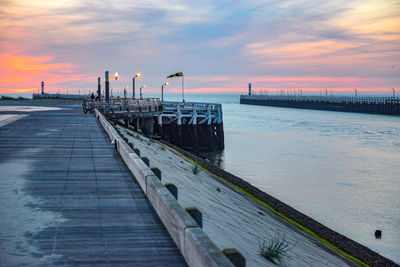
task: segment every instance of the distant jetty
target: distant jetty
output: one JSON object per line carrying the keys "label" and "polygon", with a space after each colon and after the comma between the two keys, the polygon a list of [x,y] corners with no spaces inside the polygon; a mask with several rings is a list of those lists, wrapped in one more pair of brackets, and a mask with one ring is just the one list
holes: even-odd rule
{"label": "distant jetty", "polygon": [[334,111],[351,112],[400,116],[400,97],[358,97],[336,96],[276,96],[254,95],[240,95],[240,103],[243,104],[269,106],[293,108],[321,110]]}
{"label": "distant jetty", "polygon": [[52,99],[77,100],[83,100],[89,97],[88,96],[88,95],[67,94],[60,94],[56,93],[56,94],[43,93],[41,94],[33,94],[33,99]]}

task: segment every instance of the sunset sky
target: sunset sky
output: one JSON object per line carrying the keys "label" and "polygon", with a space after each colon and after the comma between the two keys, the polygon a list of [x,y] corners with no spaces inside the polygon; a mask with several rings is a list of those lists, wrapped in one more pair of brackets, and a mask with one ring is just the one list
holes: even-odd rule
{"label": "sunset sky", "polygon": [[[104,70],[120,72],[120,79],[110,85],[121,91],[126,86],[131,87],[131,77],[138,72],[144,74],[137,81],[137,87],[146,83],[146,92],[158,92],[167,75],[182,71],[185,76],[185,88],[187,92],[241,93],[246,91],[249,81],[256,88],[275,90],[292,88],[303,89],[303,92],[327,88],[350,93],[354,87],[364,94],[380,92],[391,96],[391,88],[395,88],[400,96],[400,1],[374,0],[350,0],[320,1],[312,0],[264,1],[260,0],[238,1],[189,1],[173,0],[167,1],[153,0],[117,1],[69,0],[39,1],[34,0],[0,0],[0,93],[12,93],[37,92],[41,79],[45,81],[47,91],[75,92],[97,87],[97,76],[104,77]],[[169,93],[180,89],[180,78],[170,79]]]}

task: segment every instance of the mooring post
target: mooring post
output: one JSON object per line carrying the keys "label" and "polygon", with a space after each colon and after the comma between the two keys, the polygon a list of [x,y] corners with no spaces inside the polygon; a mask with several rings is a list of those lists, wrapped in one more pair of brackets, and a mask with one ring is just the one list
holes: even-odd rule
{"label": "mooring post", "polygon": [[223,250],[223,254],[237,267],[244,267],[246,266],[246,262],[245,259],[240,252],[233,248],[228,248],[230,249],[225,249]]}

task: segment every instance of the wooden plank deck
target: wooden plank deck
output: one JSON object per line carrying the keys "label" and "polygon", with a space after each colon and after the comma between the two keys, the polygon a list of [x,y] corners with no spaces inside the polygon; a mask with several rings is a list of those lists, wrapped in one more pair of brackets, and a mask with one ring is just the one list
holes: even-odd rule
{"label": "wooden plank deck", "polygon": [[186,266],[185,261],[151,206],[149,202],[109,141],[93,115],[84,115],[79,105],[68,109],[23,113],[29,115],[0,128],[0,266],[31,265],[90,265],[113,266],[117,265],[152,266]]}

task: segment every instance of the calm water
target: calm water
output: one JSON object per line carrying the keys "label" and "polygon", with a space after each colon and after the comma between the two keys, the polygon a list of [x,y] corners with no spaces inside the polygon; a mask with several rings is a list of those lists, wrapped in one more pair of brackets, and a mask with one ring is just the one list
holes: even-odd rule
{"label": "calm water", "polygon": [[[292,109],[245,105],[239,105],[239,95],[186,95],[186,101],[214,102],[223,103],[225,142],[226,147],[220,158],[221,166],[225,169],[335,230],[393,260],[400,264],[400,118],[390,116]],[[377,228],[383,231],[382,239],[375,239],[374,233]],[[167,95],[166,100],[179,100],[179,95]]]}

